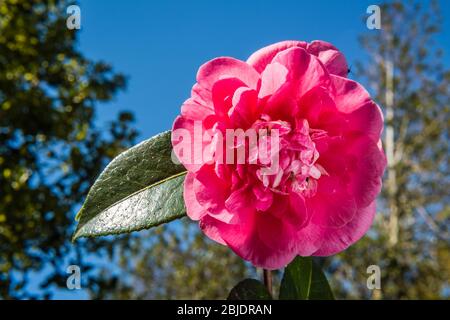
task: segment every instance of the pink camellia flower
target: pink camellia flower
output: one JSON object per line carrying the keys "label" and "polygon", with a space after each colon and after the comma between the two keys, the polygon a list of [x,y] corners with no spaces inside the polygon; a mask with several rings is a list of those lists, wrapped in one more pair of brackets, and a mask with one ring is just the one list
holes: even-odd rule
{"label": "pink camellia flower", "polygon": [[[321,41],[306,42],[286,41],[268,46],[254,53],[246,62],[227,57],[213,59],[200,67],[190,98],[183,104],[181,112],[173,124],[172,142],[175,153],[188,171],[183,188],[188,217],[199,222],[202,230],[210,238],[229,247],[238,255],[256,266],[271,269],[282,268],[296,256],[326,256],[338,253],[357,241],[365,234],[371,225],[376,211],[375,200],[381,188],[381,180],[386,164],[380,140],[384,120],[381,111],[361,85],[347,78],[348,67],[344,56],[331,44]],[[250,142],[245,152],[245,161],[226,162],[217,160],[224,151],[242,146],[242,141],[227,141],[227,147],[220,141],[228,129],[256,130],[258,141],[269,141],[272,132],[276,129],[278,146],[268,143],[268,150],[277,149],[278,166],[273,170],[264,172],[273,156],[258,152]]]}

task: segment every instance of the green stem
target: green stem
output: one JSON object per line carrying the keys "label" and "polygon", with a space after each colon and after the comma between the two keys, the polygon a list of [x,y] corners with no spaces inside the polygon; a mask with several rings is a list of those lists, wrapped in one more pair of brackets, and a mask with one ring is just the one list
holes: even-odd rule
{"label": "green stem", "polygon": [[263,269],[263,276],[264,284],[266,288],[270,295],[271,297],[272,295],[272,274],[270,270]]}

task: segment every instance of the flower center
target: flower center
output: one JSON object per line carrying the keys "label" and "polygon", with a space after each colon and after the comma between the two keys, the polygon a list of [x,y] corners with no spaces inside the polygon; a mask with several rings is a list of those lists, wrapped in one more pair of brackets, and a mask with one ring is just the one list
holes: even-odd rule
{"label": "flower center", "polygon": [[[287,195],[292,192],[298,193],[305,197],[311,197],[316,193],[318,180],[323,174],[327,175],[325,169],[317,163],[319,154],[314,141],[327,136],[326,131],[310,128],[307,120],[301,119],[296,121],[294,126],[287,122],[283,121],[274,121],[260,120],[253,125],[260,132],[268,132],[267,135],[259,135],[259,140],[266,140],[267,148],[270,159],[265,158],[263,153],[259,153],[259,163],[260,167],[256,172],[257,177],[261,181],[265,188],[268,188],[274,192]],[[275,135],[273,130],[277,130]]]}

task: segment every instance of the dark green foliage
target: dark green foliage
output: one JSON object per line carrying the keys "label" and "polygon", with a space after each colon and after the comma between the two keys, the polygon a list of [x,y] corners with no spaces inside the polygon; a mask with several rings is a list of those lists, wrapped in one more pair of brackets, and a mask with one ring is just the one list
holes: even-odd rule
{"label": "dark green foliage", "polygon": [[[47,280],[42,282],[41,295],[46,296],[54,286],[65,286],[66,265],[79,264],[83,271],[90,270],[83,258],[90,252],[96,252],[99,242],[82,245],[74,249],[70,243],[74,212],[98,174],[114,155],[129,147],[137,133],[129,127],[133,119],[131,113],[123,112],[107,128],[94,127],[95,108],[98,101],[107,102],[125,87],[125,79],[122,75],[115,73],[108,64],[88,60],[76,49],[76,31],[68,31],[65,24],[67,1],[38,0],[27,1],[1,0],[0,5],[0,298],[33,298],[26,288],[30,273],[46,268]],[[92,278],[87,271],[83,285],[90,285]],[[111,279],[104,278],[104,288],[108,287]],[[101,247],[107,249],[109,244],[104,242]]]}
{"label": "dark green foliage", "polygon": [[227,299],[230,300],[270,300],[272,299],[269,293],[263,283],[257,280],[253,279],[245,279],[237,284],[231,291]]}

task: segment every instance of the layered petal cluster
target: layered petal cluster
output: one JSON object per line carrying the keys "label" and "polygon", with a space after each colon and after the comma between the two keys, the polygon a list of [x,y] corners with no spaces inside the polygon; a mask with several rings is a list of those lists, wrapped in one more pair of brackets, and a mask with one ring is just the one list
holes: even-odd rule
{"label": "layered petal cluster", "polygon": [[[342,251],[360,239],[371,226],[376,211],[375,200],[381,188],[381,180],[386,164],[380,141],[383,119],[381,111],[361,85],[347,78],[347,65],[345,57],[331,44],[321,41],[306,42],[284,41],[264,48],[252,54],[246,62],[227,57],[213,59],[200,67],[190,98],[185,102],[173,125],[172,143],[176,154],[188,171],[184,187],[184,196],[188,217],[199,222],[204,233],[212,239],[231,248],[238,255],[256,266],[271,269],[282,268],[296,256],[328,256]],[[260,128],[267,129],[268,135],[258,135],[258,141],[269,140],[270,132],[276,129],[279,136],[278,152],[279,164],[274,172],[264,171],[269,166],[266,155],[253,149],[251,144],[243,144],[246,149],[244,161],[231,163],[219,161],[217,155],[222,154],[230,148],[239,148],[242,141],[230,141],[226,144],[219,137],[227,138],[226,130],[253,129],[258,133]],[[179,131],[191,133],[191,138],[182,137]]]}

